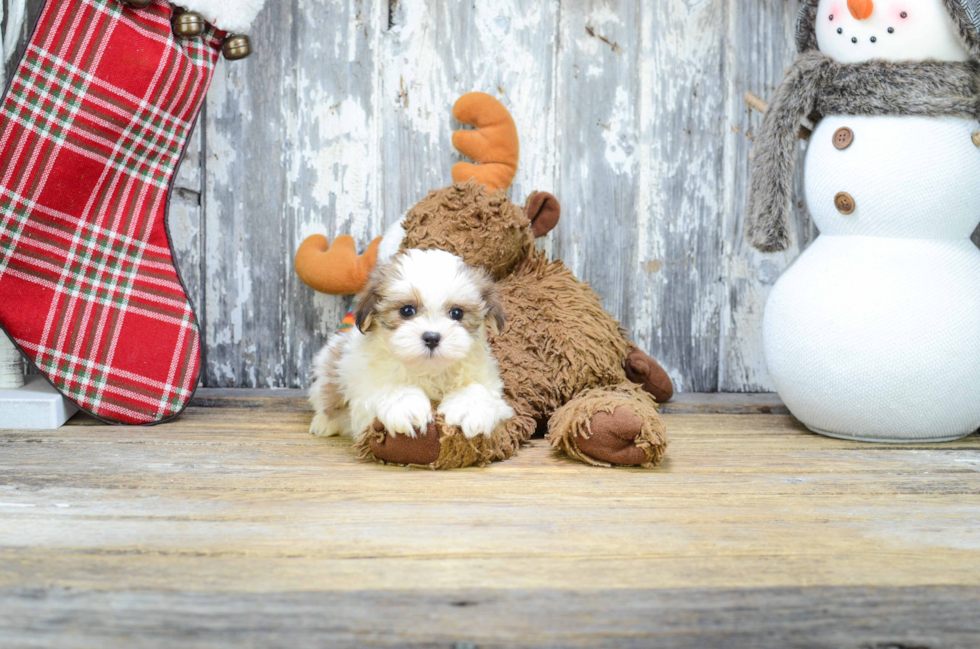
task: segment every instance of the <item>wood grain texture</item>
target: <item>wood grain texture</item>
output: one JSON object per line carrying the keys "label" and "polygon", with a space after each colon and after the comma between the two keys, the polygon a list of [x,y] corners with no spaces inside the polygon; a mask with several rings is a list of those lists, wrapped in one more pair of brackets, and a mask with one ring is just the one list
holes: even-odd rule
{"label": "wood grain texture", "polygon": [[[666,367],[680,392],[772,390],[761,350],[761,319],[768,293],[780,274],[817,234],[802,204],[793,213],[794,248],[782,254],[761,254],[747,246],[742,234],[749,151],[760,119],[741,103],[745,90],[769,98],[794,54],[793,35],[799,0],[499,0],[491,3],[439,0],[269,0],[251,35],[257,52],[247,61],[220,64],[172,203],[171,224],[178,261],[206,335],[204,384],[213,387],[303,387],[312,355],[341,321],[351,300],[314,294],[294,277],[291,259],[299,242],[310,233],[352,234],[363,247],[430,190],[447,184],[458,155],[451,149],[452,103],[463,93],[479,89],[499,97],[514,113],[522,139],[521,167],[511,194],[520,203],[534,189],[554,191],[564,205],[563,221],[541,245],[593,285],[638,343]],[[44,0],[29,0],[29,25],[34,22]],[[802,175],[797,174],[797,197],[802,197]]]}
{"label": "wood grain texture", "polygon": [[557,69],[559,76],[556,110],[561,138],[559,146],[559,184],[554,192],[562,203],[562,219],[554,232],[554,255],[560,257],[578,277],[589,282],[604,299],[604,307],[629,325],[621,316],[627,299],[624,279],[630,275],[636,263],[636,213],[639,124],[638,107],[634,100],[640,89],[640,4],[634,0],[584,0],[562,3]]}
{"label": "wood grain texture", "polygon": [[484,646],[643,646],[691,647],[815,647],[968,646],[977,631],[976,605],[980,594],[980,437],[942,445],[900,446],[858,444],[815,436],[786,415],[664,415],[672,438],[671,453],[657,471],[596,469],[562,458],[538,438],[510,461],[479,469],[440,473],[380,466],[356,460],[346,439],[314,439],[306,433],[311,413],[270,397],[253,407],[191,408],[173,425],[149,429],[106,427],[84,417],[58,432],[0,432],[0,644],[7,646],[161,646],[179,640],[182,646],[444,646],[450,640]]}
{"label": "wood grain texture", "polygon": [[634,310],[622,312],[628,329],[636,333],[637,342],[665,365],[678,391],[714,391],[718,389],[723,286],[722,232],[719,226],[724,189],[725,103],[724,62],[726,43],[723,18],[727,5],[721,0],[695,2],[644,2],[636,22],[641,40],[638,67],[641,85],[638,103],[641,117],[640,142],[639,192],[637,205],[624,205],[624,212],[637,214],[637,259],[626,279],[624,292],[635,304]]}
{"label": "wood grain texture", "polygon": [[246,647],[332,648],[393,647],[512,648],[535,647],[620,647],[626,649],[783,649],[975,649],[980,627],[975,611],[980,601],[980,589],[966,587],[757,589],[709,591],[698,589],[640,591],[476,590],[407,592],[372,591],[336,592],[288,592],[256,595],[213,592],[114,591],[80,592],[58,588],[0,588],[0,633],[13,644],[34,647],[175,647],[218,649]]}
{"label": "wood grain texture", "polygon": [[342,319],[349,301],[313,295],[293,274],[291,259],[299,242],[308,234],[324,231],[330,236],[348,232],[364,243],[379,231],[381,127],[377,119],[377,90],[378,36],[385,10],[378,2],[339,2],[327,0],[268,3],[253,34],[257,52],[244,63],[221,65],[208,98],[206,180],[207,385],[261,387],[304,384],[310,359],[327,334]]}
{"label": "wood grain texture", "polygon": [[[669,402],[660,405],[661,412],[667,414],[726,414],[733,415],[756,414],[789,414],[788,410],[775,393],[683,393],[677,395]],[[268,389],[202,388],[197,391],[191,403],[195,407],[218,408],[271,408],[283,410],[300,410],[309,411],[311,408],[305,391],[297,389]]]}
{"label": "wood grain texture", "polygon": [[557,163],[555,124],[555,56],[559,2],[555,0],[508,0],[504,2],[460,2],[453,0],[389,0],[388,26],[384,34],[380,66],[383,85],[384,119],[384,217],[387,224],[397,221],[429,191],[451,183],[451,166],[463,158],[452,148],[451,132],[462,127],[452,119],[451,108],[460,95],[477,90],[493,94],[509,107],[518,125],[521,142],[520,171],[510,193],[520,204],[533,190],[554,188]]}
{"label": "wood grain texture", "polygon": [[[31,32],[43,6],[43,0],[26,0],[26,15],[19,41],[8,42],[5,37],[4,42],[5,53],[13,52],[5,66],[3,61],[0,61],[0,66],[4,66],[8,85],[15,69],[26,48],[27,37]],[[6,37],[6,25],[10,12],[8,6],[10,0],[0,0],[4,10],[2,14],[4,18],[0,22]]]}
{"label": "wood grain texture", "polygon": [[202,273],[204,269],[204,210],[203,147],[202,128],[195,128],[190,138],[170,196],[168,219],[168,227],[177,267],[202,330],[206,330],[205,314],[202,301],[204,287]]}
{"label": "wood grain texture", "polygon": [[727,6],[726,107],[726,126],[721,136],[725,140],[723,205],[721,224],[722,232],[724,292],[719,361],[719,389],[723,391],[756,391],[773,389],[766,367],[762,349],[761,322],[769,292],[782,273],[817,234],[803,203],[803,165],[805,148],[801,145],[794,186],[797,198],[791,222],[793,246],[784,253],[766,254],[751,248],[744,236],[744,214],[750,170],[749,157],[762,117],[746,106],[742,98],[747,90],[767,98],[771,96],[796,52],[794,35],[799,3],[780,0],[763,0],[753,3],[732,2]]}

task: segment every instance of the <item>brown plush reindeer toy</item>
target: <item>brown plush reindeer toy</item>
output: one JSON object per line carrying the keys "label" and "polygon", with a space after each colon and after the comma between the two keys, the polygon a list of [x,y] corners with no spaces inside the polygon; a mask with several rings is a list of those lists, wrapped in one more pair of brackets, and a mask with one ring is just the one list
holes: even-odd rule
{"label": "brown plush reindeer toy", "polygon": [[296,271],[306,283],[320,292],[346,294],[362,288],[376,257],[407,249],[441,249],[459,256],[468,264],[485,268],[498,283],[498,291],[507,316],[505,328],[489,340],[505,386],[504,397],[517,413],[488,435],[467,439],[457,427],[447,425],[440,416],[415,438],[387,433],[379,423],[358,443],[362,456],[384,462],[447,470],[507,459],[540,428],[546,425],[549,442],[569,456],[590,464],[654,467],[661,461],[668,442],[656,403],[672,398],[672,384],[664,370],[623,335],[620,325],[601,308],[599,297],[559,261],[550,261],[535,247],[535,238],[544,236],[559,223],[560,205],[552,194],[532,193],[523,209],[508,200],[506,192],[516,172],[519,148],[517,131],[510,113],[493,97],[478,92],[463,96],[454,106],[454,117],[477,128],[454,133],[454,146],[479,164],[459,163],[453,168],[454,185],[431,192],[359,258],[349,237],[337,239],[329,249],[325,237],[312,237],[302,244],[296,258]]}

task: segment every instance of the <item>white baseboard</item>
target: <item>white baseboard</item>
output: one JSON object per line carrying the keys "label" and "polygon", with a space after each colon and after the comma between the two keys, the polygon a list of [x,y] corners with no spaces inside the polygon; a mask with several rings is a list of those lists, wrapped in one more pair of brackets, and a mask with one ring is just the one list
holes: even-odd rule
{"label": "white baseboard", "polygon": [[27,376],[24,387],[17,389],[0,390],[0,430],[51,430],[59,428],[78,411],[77,407],[59,393],[40,376]]}

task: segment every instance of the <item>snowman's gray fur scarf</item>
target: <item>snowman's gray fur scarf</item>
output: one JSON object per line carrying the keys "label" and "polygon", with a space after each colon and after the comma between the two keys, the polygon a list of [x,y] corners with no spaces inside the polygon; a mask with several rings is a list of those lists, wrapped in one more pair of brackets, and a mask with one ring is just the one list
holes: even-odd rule
{"label": "snowman's gray fur scarf", "polygon": [[746,235],[753,246],[767,252],[785,250],[790,245],[789,220],[793,173],[797,157],[797,141],[801,120],[808,117],[815,122],[825,115],[887,115],[950,116],[980,119],[980,62],[955,63],[931,61],[900,63],[874,61],[852,64],[839,63],[818,51],[812,50],[799,56],[787,72],[767,110],[754,148],[745,227]]}
{"label": "snowman's gray fur scarf", "polygon": [[[980,4],[975,0],[944,0],[950,15],[956,24],[963,42],[974,59],[980,59],[980,38],[975,21],[980,15]],[[969,4],[969,14],[965,6]]]}

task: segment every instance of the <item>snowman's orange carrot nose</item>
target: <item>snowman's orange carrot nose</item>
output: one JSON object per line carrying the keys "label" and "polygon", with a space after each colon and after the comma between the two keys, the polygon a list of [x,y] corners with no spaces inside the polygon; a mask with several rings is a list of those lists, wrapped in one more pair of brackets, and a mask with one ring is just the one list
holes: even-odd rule
{"label": "snowman's orange carrot nose", "polygon": [[873,0],[848,0],[848,7],[850,12],[855,19],[862,20],[869,18],[872,14],[874,9],[874,4]]}

